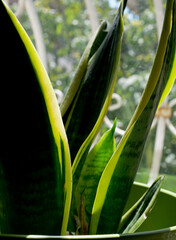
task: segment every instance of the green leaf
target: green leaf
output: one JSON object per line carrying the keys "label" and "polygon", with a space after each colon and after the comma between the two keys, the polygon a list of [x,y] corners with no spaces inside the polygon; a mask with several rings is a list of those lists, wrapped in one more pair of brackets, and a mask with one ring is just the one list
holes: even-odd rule
{"label": "green leaf", "polygon": [[122,10],[122,6],[121,6],[116,17],[112,26],[101,45],[89,61],[87,70],[84,76],[83,83],[75,97],[75,100],[70,111],[70,114],[64,118],[65,125],[67,130],[67,134],[69,141],[70,149],[72,156],[72,163],[81,146],[88,136],[94,127],[99,117],[108,95],[112,94],[112,90],[114,86],[117,79],[118,67],[120,53],[122,32],[123,32]]}
{"label": "green leaf", "polygon": [[65,234],[67,226],[71,197],[71,169],[69,149],[65,131],[55,95],[46,72],[39,58],[37,53],[27,35],[14,15],[4,2],[0,0],[0,30],[1,32],[0,45],[1,56],[2,60],[0,65],[1,73],[1,83],[0,106],[1,111],[0,126],[1,137],[0,154],[0,190],[1,192],[0,203],[3,214],[0,214],[0,227],[2,233],[25,234]]}
{"label": "green leaf", "polygon": [[[168,1],[167,5],[163,30],[160,42],[154,64],[146,87],[138,107],[131,121],[114,154],[107,165],[100,180],[92,212],[92,217],[90,225],[90,234],[101,233],[115,233],[117,230],[129,193],[140,162],[142,153],[147,136],[161,97],[167,82],[173,80],[169,78],[172,68],[174,68],[172,55],[175,54],[174,39],[176,29],[175,28],[175,1]],[[113,214],[115,210],[116,214]],[[174,4],[174,10],[173,7],[173,2]]]}
{"label": "green leaf", "polygon": [[[80,208],[82,199],[84,198],[84,207],[86,214],[87,212],[86,220],[88,224],[90,220],[90,215],[92,211],[92,208],[99,180],[104,169],[107,163],[111,157],[115,149],[115,142],[114,133],[116,125],[116,120],[111,130],[107,131],[100,140],[93,148],[88,155],[86,159],[83,167],[80,173],[75,175],[74,173],[73,178],[73,194],[71,212],[71,218],[75,218],[75,216],[80,217]],[[78,177],[78,179],[75,178]]]}
{"label": "green leaf", "polygon": [[157,197],[164,179],[164,176],[161,176],[156,180],[146,192],[138,201],[137,203],[128,210],[122,218],[118,232],[121,233],[132,233],[136,231],[147,218],[147,216],[151,211],[157,199]]}
{"label": "green leaf", "polygon": [[88,153],[94,139],[100,127],[105,115],[109,105],[111,101],[111,93],[113,92],[113,88],[112,87],[110,94],[108,95],[102,110],[98,119],[93,129],[89,135],[80,148],[77,154],[74,162],[72,166],[72,171],[74,178],[74,183],[76,186],[77,182],[76,181],[78,180],[86,159]]}
{"label": "green leaf", "polygon": [[[76,95],[78,92],[83,83],[84,76],[87,69],[88,63],[90,58],[92,57],[99,47],[107,34],[106,27],[107,27],[107,23],[104,21],[103,21],[98,29],[89,42],[82,56],[78,66],[76,70],[76,72],[72,82],[66,94],[62,103],[61,104],[61,111],[62,117],[67,119],[71,111]],[[67,117],[64,116],[66,115]]]}
{"label": "green leaf", "polygon": [[172,25],[172,30],[171,32],[169,42],[170,40],[170,48],[167,50],[170,51],[170,71],[168,73],[168,80],[164,90],[162,94],[161,99],[159,105],[160,106],[164,99],[169,93],[174,83],[176,74],[176,41],[175,37],[176,27],[176,3],[174,0],[173,7],[173,13],[172,11],[173,16]]}

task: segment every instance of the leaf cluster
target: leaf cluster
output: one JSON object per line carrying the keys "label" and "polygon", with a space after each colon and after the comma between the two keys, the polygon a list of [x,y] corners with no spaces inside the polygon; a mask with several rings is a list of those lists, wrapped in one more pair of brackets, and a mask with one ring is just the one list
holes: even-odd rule
{"label": "leaf cluster", "polygon": [[[72,82],[59,109],[59,107],[49,78],[31,41],[18,21],[7,5],[1,0],[0,5],[0,19],[2,35],[0,39],[0,45],[2,52],[3,63],[1,67],[2,76],[6,76],[7,81],[2,81],[1,88],[7,90],[9,82],[11,83],[10,95],[13,100],[15,114],[12,119],[11,100],[7,96],[6,91],[2,91],[0,104],[2,115],[0,122],[1,136],[3,140],[0,149],[0,167],[1,171],[0,186],[1,193],[0,204],[1,208],[0,221],[0,233],[17,234],[36,234],[65,235],[67,230],[79,234],[98,234],[134,232],[143,223],[154,204],[164,177],[159,177],[133,207],[124,216],[124,210],[141,158],[144,147],[156,110],[172,87],[176,74],[176,44],[175,40],[176,28],[176,0],[167,1],[164,25],[160,41],[153,66],[146,86],[137,108],[119,144],[115,146],[114,133],[116,126],[116,120],[111,130],[105,133],[98,143],[92,148],[93,142],[99,130],[110,103],[113,91],[117,80],[122,38],[124,29],[123,16],[126,1],[122,1],[111,27],[107,30],[107,23],[103,21],[84,51]],[[13,35],[13,43],[10,42]],[[9,152],[9,143],[11,147]]]}

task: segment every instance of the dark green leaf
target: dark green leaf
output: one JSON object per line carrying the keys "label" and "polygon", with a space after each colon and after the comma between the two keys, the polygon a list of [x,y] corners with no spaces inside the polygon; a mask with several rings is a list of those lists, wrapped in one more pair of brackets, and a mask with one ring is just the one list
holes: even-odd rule
{"label": "dark green leaf", "polygon": [[112,26],[105,38],[103,42],[94,55],[90,60],[87,70],[84,77],[84,82],[78,93],[72,106],[71,113],[68,117],[68,119],[63,118],[66,124],[67,134],[69,141],[71,151],[72,161],[73,161],[79,149],[92,130],[99,116],[110,90],[114,84],[117,79],[117,73],[121,42],[121,38],[123,30],[123,26],[121,14],[122,9],[120,8]]}
{"label": "dark green leaf", "polygon": [[0,223],[1,233],[26,234],[65,234],[67,225],[71,194],[71,173],[70,158],[68,144],[56,98],[47,74],[31,42],[16,18],[7,6],[0,0],[0,30],[1,34],[0,41],[1,62],[0,66],[1,76],[1,82],[0,107],[1,111],[0,126],[1,137],[0,154],[0,204],[1,208]]}

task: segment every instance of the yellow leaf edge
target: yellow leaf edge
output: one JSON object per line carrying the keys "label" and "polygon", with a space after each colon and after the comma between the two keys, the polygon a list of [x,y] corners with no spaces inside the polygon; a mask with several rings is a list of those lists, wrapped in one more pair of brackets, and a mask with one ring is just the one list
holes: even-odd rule
{"label": "yellow leaf edge", "polygon": [[[44,67],[36,50],[28,36],[16,17],[6,3],[2,0],[7,12],[19,34],[25,46],[29,56],[32,64],[37,76],[42,90],[46,105],[52,129],[56,144],[58,147],[58,153],[60,156],[60,152],[61,142],[61,138],[64,145],[65,155],[65,168],[66,170],[64,174],[65,176],[65,183],[64,187],[65,193],[65,204],[63,222],[61,230],[61,235],[65,235],[66,233],[69,214],[69,207],[71,202],[72,188],[72,183],[71,164],[69,147],[67,138],[62,119],[60,111],[54,91],[47,73]],[[62,170],[62,162],[60,158],[60,165]]]}
{"label": "yellow leaf edge", "polygon": [[111,159],[107,165],[103,173],[101,178],[97,189],[97,193],[95,199],[92,211],[92,217],[90,222],[90,226],[89,233],[92,234],[96,234],[97,229],[99,220],[101,214],[101,210],[103,206],[108,187],[109,184],[114,171],[114,166],[116,165],[122,151],[130,135],[137,120],[143,111],[147,104],[154,90],[160,75],[167,45],[167,43],[171,29],[172,19],[172,8],[174,0],[170,0],[167,4],[166,12],[163,26],[163,30],[161,36],[156,56],[148,82],[142,97],[140,103],[135,112],[116,150]]}

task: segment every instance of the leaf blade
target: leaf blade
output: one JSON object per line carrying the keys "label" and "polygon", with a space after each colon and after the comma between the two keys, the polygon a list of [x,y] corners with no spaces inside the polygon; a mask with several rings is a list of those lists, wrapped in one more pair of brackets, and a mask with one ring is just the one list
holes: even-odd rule
{"label": "leaf blade", "polygon": [[[9,110],[11,103],[11,99],[8,99],[5,91],[1,96],[1,111],[2,117],[0,121],[1,132],[1,136],[4,140],[1,146],[0,163],[3,172],[2,176],[1,187],[4,192],[3,196],[0,200],[6,215],[0,218],[3,233],[15,233],[28,234],[32,232],[38,234],[47,234],[62,233],[66,232],[65,222],[62,226],[63,217],[68,220],[68,212],[64,205],[66,201],[69,209],[69,204],[71,197],[71,172],[69,148],[60,112],[58,107],[56,98],[47,74],[30,40],[18,21],[11,11],[2,0],[0,3],[0,11],[1,37],[0,41],[1,53],[4,60],[1,71],[2,76],[6,76],[6,81],[1,81],[1,89],[6,89],[10,86],[9,93],[13,99],[13,112],[16,113],[12,116]],[[52,207],[63,210],[54,213]],[[37,213],[39,209],[43,209],[43,215]],[[65,185],[65,192],[63,195],[59,189],[63,189]],[[64,152],[65,156],[65,163],[61,157]],[[60,148],[62,143],[63,150],[62,154]],[[9,152],[9,140],[11,150]],[[52,214],[52,221],[49,220]],[[32,213],[36,216],[34,219]],[[46,189],[50,188],[50,192]],[[18,142],[15,138],[18,137]]]}
{"label": "leaf blade", "polygon": [[74,216],[80,216],[79,211],[82,197],[84,197],[84,204],[85,212],[88,213],[86,218],[88,223],[89,223],[90,219],[90,215],[91,213],[97,186],[101,175],[106,165],[113,153],[115,149],[115,142],[114,133],[116,125],[116,121],[115,121],[113,126],[110,130],[106,132],[100,140],[93,148],[89,153],[86,159],[83,167],[81,171],[78,175],[80,179],[75,179],[75,175],[73,175],[73,194],[71,211],[71,215]]}
{"label": "leaf blade", "polygon": [[[160,42],[159,48],[150,77],[143,95],[138,107],[120,143],[101,177],[96,196],[92,213],[92,217],[90,225],[90,234],[101,233],[115,233],[118,225],[131,187],[139,164],[145,141],[147,136],[162,93],[168,80],[168,74],[170,70],[170,65],[172,65],[172,59],[170,59],[170,54],[172,46],[170,50],[170,27],[172,24],[172,10],[173,2],[168,2],[165,19],[165,24],[170,23],[169,27],[167,26],[164,30]],[[114,209],[118,207],[118,212],[117,216],[114,216]],[[155,78],[157,72],[157,81]],[[162,56],[163,62],[160,61]],[[172,28],[172,32],[176,30]],[[158,74],[158,66],[160,70]],[[165,51],[163,54],[163,47]],[[111,199],[115,199],[112,202]]]}
{"label": "leaf blade", "polygon": [[82,56],[78,66],[73,80],[66,94],[62,103],[61,104],[61,113],[63,118],[65,114],[69,115],[68,111],[72,111],[69,109],[73,103],[75,97],[78,92],[79,89],[82,84],[83,78],[87,68],[89,60],[96,51],[99,46],[100,46],[106,35],[106,31],[107,23],[104,21],[103,21],[98,29],[89,42]]}
{"label": "leaf blade", "polygon": [[114,86],[117,79],[118,65],[120,53],[121,41],[122,34],[123,30],[122,9],[120,8],[114,23],[111,28],[103,42],[97,51],[91,59],[86,73],[85,75],[84,82],[77,97],[75,101],[74,108],[70,117],[67,127],[67,135],[69,140],[72,156],[72,163],[79,149],[92,130],[97,121],[107,97],[107,95],[111,90]]}
{"label": "leaf blade", "polygon": [[146,219],[148,217],[147,216],[153,207],[154,203],[157,201],[157,197],[160,191],[164,178],[165,177],[161,176],[154,182],[146,192],[131,209],[128,210],[122,218],[120,225],[120,230],[119,228],[118,232],[123,233],[132,233],[136,231]]}

